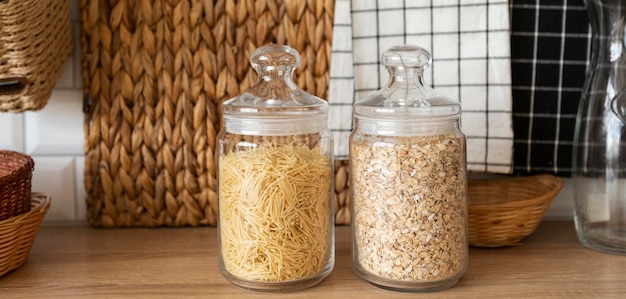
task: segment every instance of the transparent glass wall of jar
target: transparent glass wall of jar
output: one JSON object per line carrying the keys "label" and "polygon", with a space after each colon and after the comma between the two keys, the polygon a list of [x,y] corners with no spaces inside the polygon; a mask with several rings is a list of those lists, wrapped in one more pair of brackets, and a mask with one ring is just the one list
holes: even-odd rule
{"label": "transparent glass wall of jar", "polygon": [[626,113],[626,51],[624,35],[626,31],[626,3],[618,0],[585,0],[592,30],[592,55],[579,108],[575,132],[572,177],[574,188],[575,211],[574,216],[578,238],[587,247],[604,252],[626,254],[626,128],[624,124]]}
{"label": "transparent glass wall of jar", "polygon": [[420,47],[404,45],[393,47],[384,52],[381,58],[390,75],[389,81],[384,88],[354,105],[355,128],[350,137],[351,200],[353,250],[353,265],[356,272],[363,279],[379,287],[396,291],[419,292],[443,290],[454,286],[465,273],[468,263],[466,146],[465,137],[458,126],[461,110],[459,103],[438,94],[424,83],[423,71],[431,62],[430,52]]}
{"label": "transparent glass wall of jar", "polygon": [[333,144],[332,135],[327,126],[328,106],[326,102],[301,90],[296,86],[291,77],[300,60],[298,52],[287,46],[269,45],[257,49],[251,56],[251,64],[259,74],[257,83],[247,91],[223,103],[223,128],[218,135],[217,155],[218,159],[218,251],[220,271],[234,285],[248,290],[281,292],[298,290],[315,285],[328,276],[334,266]]}

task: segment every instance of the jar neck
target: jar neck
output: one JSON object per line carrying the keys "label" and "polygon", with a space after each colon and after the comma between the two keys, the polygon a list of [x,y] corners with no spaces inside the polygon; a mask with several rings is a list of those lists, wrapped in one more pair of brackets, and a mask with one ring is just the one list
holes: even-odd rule
{"label": "jar neck", "polygon": [[587,0],[585,3],[592,31],[591,58],[584,91],[583,98],[611,107],[614,113],[622,122],[626,122],[626,75],[626,37],[626,5],[623,5],[621,0]]}
{"label": "jar neck", "polygon": [[424,69],[421,67],[387,67],[390,77],[390,81],[404,82],[407,84],[415,84],[420,86],[424,86],[425,84],[423,80],[423,75]]}
{"label": "jar neck", "polygon": [[247,91],[258,97],[281,101],[281,100],[290,101],[294,92],[297,90],[297,86],[293,80],[292,75],[295,69],[291,67],[281,66],[258,66],[257,69],[258,75],[256,84]]}
{"label": "jar neck", "polygon": [[621,0],[587,0],[586,5],[587,11],[592,31],[592,64],[608,64],[622,63],[626,62],[623,57],[626,55],[626,40],[624,36],[626,32],[626,6],[621,4]]}
{"label": "jar neck", "polygon": [[423,74],[424,70],[422,67],[389,67],[388,70],[390,78],[387,84],[387,88],[392,88],[409,89],[419,89],[430,92],[433,90],[425,83]]}
{"label": "jar neck", "polygon": [[355,130],[367,134],[383,136],[429,136],[455,132],[461,134],[458,115],[453,116],[418,119],[397,119],[393,118],[385,119],[376,119],[365,117],[355,117]]}
{"label": "jar neck", "polygon": [[314,134],[328,130],[327,125],[327,114],[315,114],[311,115],[301,115],[296,118],[292,117],[284,117],[278,116],[270,118],[266,117],[252,117],[230,116],[224,115],[224,123],[223,130],[228,133],[233,134],[260,136],[286,136],[295,135]]}

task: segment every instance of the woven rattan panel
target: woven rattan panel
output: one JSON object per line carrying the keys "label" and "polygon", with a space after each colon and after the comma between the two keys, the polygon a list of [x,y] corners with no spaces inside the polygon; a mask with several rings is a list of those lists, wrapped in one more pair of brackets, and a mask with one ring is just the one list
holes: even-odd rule
{"label": "woven rattan panel", "polygon": [[92,225],[102,227],[142,227],[215,225],[217,208],[215,151],[216,135],[220,128],[220,106],[223,101],[245,91],[256,79],[256,74],[249,64],[249,56],[254,49],[268,43],[288,44],[300,52],[302,61],[295,75],[296,82],[303,89],[325,99],[328,87],[334,1],[256,1],[250,0],[194,1],[190,0],[124,1],[80,0],[81,20],[82,76],[84,86],[85,186],[87,193],[88,220]]}

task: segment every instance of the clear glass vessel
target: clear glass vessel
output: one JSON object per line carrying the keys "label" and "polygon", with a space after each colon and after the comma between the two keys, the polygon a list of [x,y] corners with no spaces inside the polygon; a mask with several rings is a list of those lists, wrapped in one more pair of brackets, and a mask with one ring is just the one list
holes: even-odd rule
{"label": "clear glass vessel", "polygon": [[355,103],[354,108],[355,127],[350,137],[351,201],[353,252],[353,267],[361,278],[379,287],[396,291],[419,292],[442,290],[454,286],[465,272],[468,264],[467,205],[466,139],[459,126],[461,108],[459,103],[438,94],[424,83],[423,71],[432,61],[429,51],[417,46],[402,45],[392,47],[382,54],[382,64],[389,70],[390,78],[386,86],[372,95]]}
{"label": "clear glass vessel", "polygon": [[626,130],[624,123],[626,112],[626,51],[624,34],[626,33],[626,4],[618,0],[585,0],[592,31],[592,55],[580,104],[575,132],[572,175],[574,188],[575,209],[574,216],[578,237],[581,243],[590,248],[605,252],[626,254]]}
{"label": "clear glass vessel", "polygon": [[233,284],[244,289],[260,291],[292,291],[313,286],[325,278],[331,271],[334,265],[333,142],[332,135],[327,126],[328,103],[298,88],[293,81],[292,75],[300,60],[299,53],[288,46],[269,45],[257,49],[251,56],[250,63],[258,73],[258,82],[247,91],[225,102],[222,107],[223,115],[223,127],[218,136],[217,156],[218,160],[218,254],[221,273]]}

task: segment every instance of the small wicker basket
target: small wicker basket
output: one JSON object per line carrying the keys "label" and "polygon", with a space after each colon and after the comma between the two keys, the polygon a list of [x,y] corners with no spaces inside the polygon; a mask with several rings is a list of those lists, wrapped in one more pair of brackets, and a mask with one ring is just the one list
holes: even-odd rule
{"label": "small wicker basket", "polygon": [[31,207],[30,211],[15,217],[0,222],[0,277],[10,271],[18,268],[24,264],[33,244],[40,225],[51,203],[51,197],[40,193],[32,193],[31,203]]}
{"label": "small wicker basket", "polygon": [[477,247],[498,247],[516,245],[520,244],[521,240],[534,232],[542,220],[554,197],[559,193],[563,186],[562,179],[551,175],[536,175],[532,176],[469,181],[468,227],[469,245]]}
{"label": "small wicker basket", "polygon": [[32,172],[34,169],[34,162],[30,156],[14,151],[10,151],[0,150],[0,221],[22,214],[30,210],[31,184]]}

